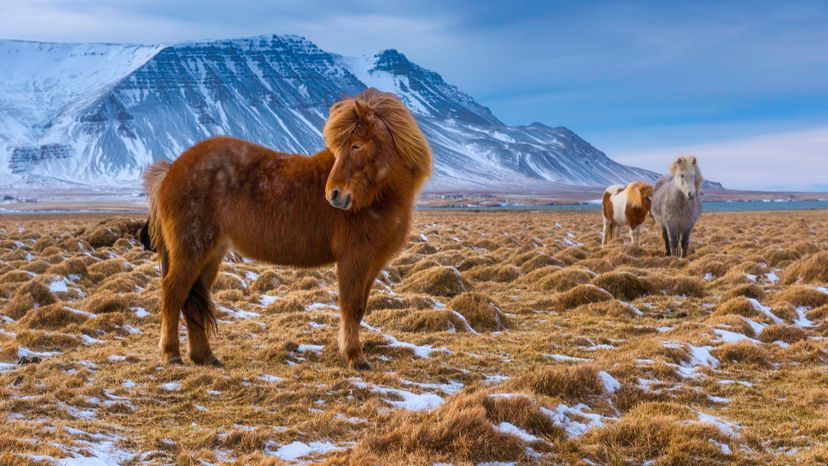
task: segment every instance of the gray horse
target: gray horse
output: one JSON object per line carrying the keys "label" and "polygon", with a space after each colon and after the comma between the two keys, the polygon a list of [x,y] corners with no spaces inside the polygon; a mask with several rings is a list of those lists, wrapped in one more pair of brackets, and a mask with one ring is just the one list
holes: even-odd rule
{"label": "gray horse", "polygon": [[670,175],[661,177],[656,183],[652,201],[652,213],[656,221],[661,227],[667,256],[687,257],[688,252],[689,238],[692,230],[702,213],[701,193],[700,189],[703,179],[695,156],[680,156],[670,164]]}

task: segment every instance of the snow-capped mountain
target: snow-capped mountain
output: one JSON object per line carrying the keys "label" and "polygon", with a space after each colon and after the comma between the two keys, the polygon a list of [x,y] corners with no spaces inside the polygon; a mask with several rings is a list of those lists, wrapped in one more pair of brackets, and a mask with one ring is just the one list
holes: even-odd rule
{"label": "snow-capped mountain", "polygon": [[321,131],[330,105],[342,97],[355,94],[370,86],[395,93],[411,108],[430,141],[435,155],[434,176],[426,188],[431,191],[551,189],[558,185],[598,186],[635,179],[655,179],[655,173],[618,164],[566,128],[553,128],[537,123],[527,126],[507,126],[483,106],[432,71],[420,67],[395,50],[386,50],[370,57],[349,58],[323,51],[306,39],[295,36],[265,36],[252,38],[150,46],[106,44],[57,44],[0,40],[0,185],[44,179],[102,186],[137,184],[143,167],[154,160],[174,158],[194,142],[217,134],[233,135],[285,152],[314,153],[323,146]]}

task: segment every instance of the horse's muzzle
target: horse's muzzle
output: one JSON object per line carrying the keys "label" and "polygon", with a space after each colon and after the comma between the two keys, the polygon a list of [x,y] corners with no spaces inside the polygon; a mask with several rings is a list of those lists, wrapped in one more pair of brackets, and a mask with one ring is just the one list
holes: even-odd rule
{"label": "horse's muzzle", "polygon": [[349,210],[353,203],[351,193],[347,192],[342,192],[339,188],[335,188],[330,191],[328,201],[333,207],[344,210]]}

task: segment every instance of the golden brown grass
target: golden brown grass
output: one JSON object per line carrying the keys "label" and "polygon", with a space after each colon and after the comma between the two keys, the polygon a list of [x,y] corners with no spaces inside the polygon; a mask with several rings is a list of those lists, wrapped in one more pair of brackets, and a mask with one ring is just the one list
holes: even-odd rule
{"label": "golden brown grass", "polygon": [[414,273],[406,278],[401,284],[400,291],[405,292],[409,292],[421,293],[444,297],[451,297],[470,289],[469,285],[462,277],[459,271],[453,267],[443,266],[437,266]]}
{"label": "golden brown grass", "polygon": [[786,268],[786,273],[784,281],[787,284],[798,282],[823,284],[828,283],[828,251],[824,250],[813,254],[795,262]]}
{"label": "golden brown grass", "polygon": [[[823,254],[828,248],[828,212],[705,214],[696,229],[690,259],[663,258],[660,233],[647,224],[639,248],[630,247],[624,238],[602,249],[597,212],[418,212],[408,246],[377,279],[370,297],[361,340],[373,371],[356,373],[344,368],[335,349],[339,317],[334,267],[303,271],[227,257],[214,291],[220,323],[213,343],[224,369],[159,365],[157,355],[159,284],[155,256],[141,250],[135,237],[141,216],[108,218],[93,215],[0,217],[0,439],[0,464],[52,464],[63,458],[89,456],[109,444],[129,464],[283,464],[279,450],[297,441],[318,449],[294,461],[339,464],[473,464],[496,461],[524,464],[816,464],[826,459],[828,392],[828,297]],[[186,334],[182,326],[182,347],[186,357]]]}
{"label": "golden brown grass", "polygon": [[505,329],[508,323],[499,304],[486,295],[481,293],[473,292],[468,292],[457,296],[448,303],[448,308],[453,310],[462,315],[475,330],[480,331],[493,331]]}

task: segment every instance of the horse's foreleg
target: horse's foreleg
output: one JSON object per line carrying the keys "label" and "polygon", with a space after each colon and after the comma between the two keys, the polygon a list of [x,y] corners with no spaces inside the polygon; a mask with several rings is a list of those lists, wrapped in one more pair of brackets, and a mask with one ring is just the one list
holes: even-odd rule
{"label": "horse's foreleg", "polygon": [[682,234],[680,243],[681,247],[681,257],[686,258],[688,254],[689,242],[690,233],[689,231]]}
{"label": "horse's foreleg", "polygon": [[630,234],[631,242],[633,246],[638,246],[639,244],[639,235],[640,229],[639,231],[640,226],[632,227],[634,226],[630,225]]}
{"label": "horse's foreleg", "polygon": [[370,369],[370,365],[367,361],[363,353],[359,337],[360,324],[366,310],[368,295],[378,270],[374,270],[356,260],[341,261],[338,265],[337,271],[339,286],[339,301],[341,318],[338,343],[341,356],[350,368],[360,370]]}
{"label": "horse's foreleg", "polygon": [[680,235],[678,232],[672,231],[668,229],[670,255],[676,257],[680,256]]}
{"label": "horse's foreleg", "polygon": [[670,242],[669,235],[668,231],[666,227],[662,226],[662,235],[665,247],[665,253],[666,257],[671,255]]}
{"label": "horse's foreleg", "polygon": [[602,246],[605,246],[611,238],[611,221],[604,217],[603,220],[603,229],[602,242]]}

